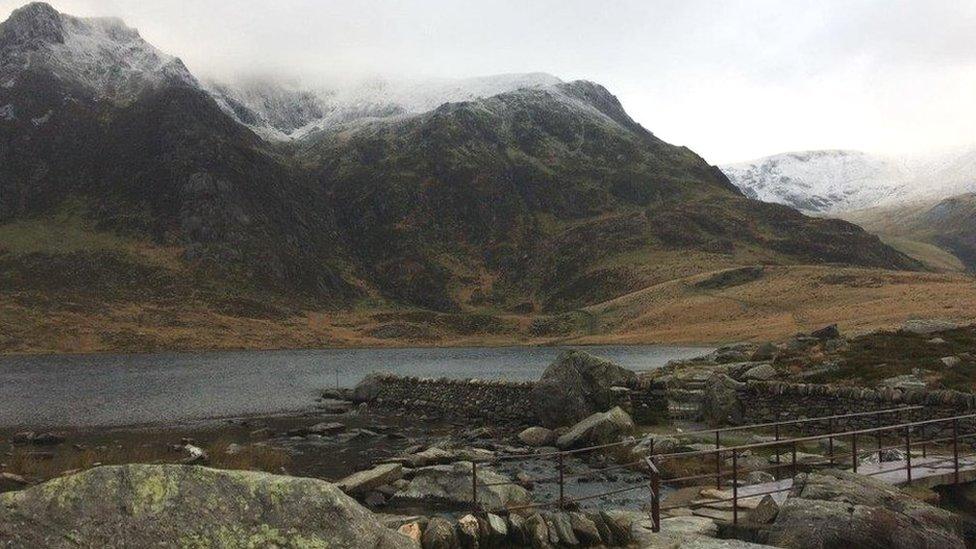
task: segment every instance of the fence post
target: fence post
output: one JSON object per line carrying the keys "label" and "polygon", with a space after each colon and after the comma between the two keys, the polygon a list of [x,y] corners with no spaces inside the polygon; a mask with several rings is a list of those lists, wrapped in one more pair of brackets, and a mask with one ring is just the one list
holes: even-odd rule
{"label": "fence post", "polygon": [[[910,433],[911,427],[906,426],[905,431],[905,445],[906,451],[907,473],[907,481],[910,482],[912,481],[912,476],[911,471],[912,467],[911,458],[911,440]],[[880,460],[879,463],[880,466]]]}
{"label": "fence post", "polygon": [[835,462],[834,457],[834,449],[833,438],[832,434],[834,430],[834,421],[832,416],[828,421],[828,449],[830,464],[833,466]]}
{"label": "fence post", "polygon": [[878,450],[878,458],[879,468],[882,461],[882,436],[880,428],[882,425],[881,414],[879,411],[876,415],[876,428],[879,429],[875,431],[876,435],[876,443]]}
{"label": "fence post", "polygon": [[477,497],[477,462],[472,461],[472,507],[476,512],[478,508]]}
{"label": "fence post", "polygon": [[652,493],[651,508],[652,532],[660,532],[661,527],[660,512],[660,475],[651,458],[645,458],[651,473],[651,489]]}
{"label": "fence post", "polygon": [[[782,451],[782,447],[777,444],[776,446],[775,459],[776,467],[774,471],[774,477],[777,481],[779,479],[780,471],[781,460],[780,455]],[[776,423],[774,427],[775,440],[777,443],[780,439],[780,429],[779,423]]]}
{"label": "fence post", "polygon": [[792,476],[795,477],[797,473],[797,444],[795,439],[792,444]]}
{"label": "fence post", "polygon": [[953,419],[952,435],[953,451],[954,473],[954,484],[959,484],[959,463],[958,440],[958,418]]}
{"label": "fence post", "polygon": [[853,472],[857,474],[858,466],[857,438],[856,432],[851,435],[852,459]]}
{"label": "fence post", "polygon": [[720,450],[715,450],[716,468],[716,488],[721,489],[722,485],[721,476],[722,472],[721,463],[721,454]]}
{"label": "fence post", "polygon": [[557,453],[558,461],[559,489],[559,509],[563,509],[564,505],[564,458],[562,453]]}
{"label": "fence post", "polygon": [[738,468],[737,459],[737,451],[732,449],[732,464],[733,470],[732,474],[733,510],[733,525],[737,524],[738,520],[738,479],[737,472]]}

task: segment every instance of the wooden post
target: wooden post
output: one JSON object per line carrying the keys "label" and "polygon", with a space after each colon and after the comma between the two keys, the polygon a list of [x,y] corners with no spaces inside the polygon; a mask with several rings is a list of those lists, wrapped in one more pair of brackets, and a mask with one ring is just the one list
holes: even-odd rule
{"label": "wooden post", "polygon": [[954,484],[959,484],[959,463],[958,440],[958,419],[953,419],[952,435],[954,471]]}
{"label": "wooden post", "polygon": [[853,472],[857,474],[858,466],[857,438],[857,433],[853,433],[851,437],[852,456],[852,460]]}
{"label": "wooden post", "polygon": [[881,418],[881,414],[880,412],[876,414],[876,427],[880,429],[875,431],[876,437],[876,443],[878,450],[878,456],[879,468],[882,461],[882,437],[880,428],[882,423]]}
{"label": "wooden post", "polygon": [[651,512],[652,516],[652,532],[660,532],[661,521],[660,516],[660,476],[656,470],[652,470],[651,474],[652,490]]}
{"label": "wooden post", "polygon": [[715,436],[716,458],[716,485],[717,489],[721,489],[722,484],[721,475],[721,457],[720,432],[716,429]]}
{"label": "wooden post", "polygon": [[[777,467],[774,470],[774,479],[779,480],[781,459],[780,456],[782,450],[781,446],[777,444],[775,447],[776,448],[775,457],[775,462]],[[775,441],[780,441],[780,435],[779,422],[774,427]]]}
{"label": "wooden post", "polygon": [[557,454],[558,458],[559,489],[559,508],[563,510],[564,504],[564,458],[562,453]]}
{"label": "wooden post", "polygon": [[910,483],[912,480],[911,467],[912,469],[911,456],[911,440],[910,433],[911,427],[906,426],[905,431],[905,445],[906,453],[907,475],[907,481]]}
{"label": "wooden post", "polygon": [[797,443],[794,441],[792,444],[792,476],[795,477],[797,473]]}
{"label": "wooden post", "polygon": [[834,447],[833,440],[834,422],[832,416],[828,421],[828,434],[830,435],[828,438],[828,449],[830,464],[834,466]]}
{"label": "wooden post", "polygon": [[472,507],[476,512],[478,508],[477,499],[477,463],[474,461],[472,461]]}
{"label": "wooden post", "polygon": [[738,520],[738,477],[737,472],[738,468],[737,459],[737,450],[732,450],[732,465],[733,469],[732,476],[733,508],[733,525],[737,524]]}

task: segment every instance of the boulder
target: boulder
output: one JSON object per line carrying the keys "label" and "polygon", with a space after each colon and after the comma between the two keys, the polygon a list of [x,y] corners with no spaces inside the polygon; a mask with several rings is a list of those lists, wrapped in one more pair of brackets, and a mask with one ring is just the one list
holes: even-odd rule
{"label": "boulder", "polygon": [[572,512],[568,515],[573,532],[582,546],[592,546],[604,544],[598,528],[594,521],[582,513]]}
{"label": "boulder", "polygon": [[761,364],[750,369],[745,372],[742,377],[746,380],[753,380],[766,381],[774,378],[777,374],[776,370],[772,365],[768,364]]}
{"label": "boulder", "polygon": [[432,465],[453,463],[459,461],[469,461],[480,462],[489,461],[494,458],[494,453],[485,449],[473,448],[447,449],[438,447],[432,447],[423,451],[405,456],[401,460],[413,467],[420,467]]}
{"label": "boulder", "polygon": [[397,532],[412,540],[418,548],[422,543],[422,536],[423,530],[419,522],[410,522],[397,528]]}
{"label": "boulder", "polygon": [[975,532],[972,520],[926,504],[877,479],[839,470],[827,470],[797,476],[795,484],[786,501],[781,505],[774,521],[759,531],[760,541],[778,546],[801,548],[846,547],[867,547],[905,549],[919,547],[966,548],[965,540]]}
{"label": "boulder", "polygon": [[961,327],[958,323],[943,319],[913,319],[905,322],[901,328],[902,331],[921,335],[930,335],[934,333],[951,330]]}
{"label": "boulder", "polygon": [[765,471],[752,471],[746,476],[745,483],[747,485],[763,484],[773,482],[777,479],[770,473]]}
{"label": "boulder", "polygon": [[533,389],[531,396],[536,417],[543,425],[551,427],[573,424],[594,413],[607,410],[614,404],[612,388],[616,386],[630,386],[637,381],[636,373],[582,351],[573,350],[562,353],[545,371],[542,377]]}
{"label": "boulder", "polygon": [[640,439],[631,451],[636,457],[673,453],[679,451],[681,444],[678,439],[670,435],[656,434],[648,434]]}
{"label": "boulder", "polygon": [[371,402],[380,396],[384,380],[393,374],[387,372],[375,372],[368,375],[356,385],[353,391],[351,400],[355,403]]}
{"label": "boulder", "polygon": [[905,374],[884,379],[879,384],[880,386],[888,388],[911,389],[924,389],[928,386],[924,381],[912,374]]}
{"label": "boulder", "polygon": [[947,356],[940,359],[941,363],[946,367],[951,368],[958,366],[963,361],[957,356]]}
{"label": "boulder", "polygon": [[770,361],[775,359],[779,353],[779,349],[775,344],[768,342],[760,344],[751,356],[751,361]]}
{"label": "boulder", "polygon": [[595,413],[571,427],[568,431],[557,439],[556,446],[562,449],[576,448],[613,442],[634,429],[634,423],[628,414],[621,407],[615,407],[609,411],[601,413]]}
{"label": "boulder", "polygon": [[364,494],[377,488],[384,485],[390,484],[403,477],[403,466],[397,463],[388,463],[379,465],[371,469],[357,472],[350,475],[337,482],[336,485],[347,494],[356,495]]}
{"label": "boulder", "polygon": [[745,384],[734,380],[727,375],[716,373],[709,377],[701,398],[699,413],[703,420],[709,424],[715,426],[730,424],[739,424],[743,421],[744,413],[744,408],[739,396],[739,390],[744,388]]}
{"label": "boulder", "polygon": [[518,435],[519,440],[526,445],[534,447],[551,446],[555,439],[553,431],[544,427],[534,426],[521,431]]}
{"label": "boulder", "polygon": [[56,478],[43,484],[15,492],[0,494],[0,538],[10,547],[138,547],[161,546],[226,547],[293,546],[407,548],[415,547],[410,539],[381,525],[374,515],[330,483],[315,479],[281,476],[255,472],[217,470],[196,466],[172,465],[124,465],[97,467],[74,475]]}
{"label": "boulder", "polygon": [[480,527],[478,519],[474,515],[468,514],[458,519],[457,524],[457,532],[461,547],[477,549],[479,547],[480,533]]}
{"label": "boulder", "polygon": [[523,524],[523,531],[528,545],[535,549],[545,549],[553,546],[550,542],[550,534],[549,529],[545,520],[540,513],[536,513],[526,518]]}
{"label": "boulder", "polygon": [[822,340],[836,339],[840,337],[840,332],[836,323],[829,325],[811,332],[810,336]]}
{"label": "boulder", "polygon": [[0,492],[4,492],[22,489],[31,484],[21,476],[13,473],[5,472],[0,472]]}
{"label": "boulder", "polygon": [[[439,465],[421,468],[414,471],[413,476],[406,488],[395,493],[394,500],[429,500],[453,504],[470,504],[472,500],[472,464],[468,462],[458,462],[450,465]],[[512,482],[509,478],[483,466],[477,468],[478,480],[482,485],[478,487],[478,503],[484,508],[491,510],[498,510],[513,506],[530,503],[532,497],[525,489],[515,484],[497,484]],[[496,484],[491,486],[484,486],[484,484]]]}
{"label": "boulder", "polygon": [[455,549],[458,545],[458,537],[453,523],[448,519],[441,517],[432,517],[423,532],[422,541],[422,545],[424,549]]}
{"label": "boulder", "polygon": [[750,511],[747,517],[748,522],[755,524],[770,524],[775,518],[779,511],[779,506],[770,495],[765,495],[756,507]]}
{"label": "boulder", "polygon": [[346,430],[346,426],[344,424],[336,422],[321,422],[306,428],[306,434],[329,435],[340,433]]}
{"label": "boulder", "polygon": [[494,513],[488,513],[485,518],[487,526],[487,540],[489,543],[497,546],[503,543],[508,538],[508,525],[505,519]]}

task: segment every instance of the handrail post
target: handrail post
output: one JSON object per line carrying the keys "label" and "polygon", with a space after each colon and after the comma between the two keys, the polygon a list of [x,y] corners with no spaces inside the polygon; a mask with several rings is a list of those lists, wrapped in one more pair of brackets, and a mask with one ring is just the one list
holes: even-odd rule
{"label": "handrail post", "polygon": [[833,466],[835,462],[834,455],[834,445],[833,440],[834,422],[832,416],[828,421],[828,451],[829,455],[830,465]]}
{"label": "handrail post", "polygon": [[721,489],[722,483],[721,476],[722,472],[721,465],[721,457],[720,432],[716,429],[715,436],[716,458],[716,485],[717,489]]}
{"label": "handrail post", "polygon": [[[911,427],[906,425],[905,432],[906,463],[907,465],[907,481],[910,483],[912,480],[912,474],[911,451],[911,439],[910,435]],[[879,463],[880,466],[880,460]]]}
{"label": "handrail post", "polygon": [[652,470],[651,473],[652,499],[651,503],[652,525],[652,532],[660,532],[661,523],[660,514],[660,476],[656,470]]}
{"label": "handrail post", "polygon": [[558,462],[559,488],[559,509],[563,509],[564,505],[564,458],[562,453],[557,454]]}
{"label": "handrail post", "polygon": [[794,478],[797,474],[797,444],[795,439],[792,444],[792,475]]}
{"label": "handrail post", "polygon": [[[777,444],[776,446],[775,459],[776,467],[774,471],[774,477],[777,481],[779,479],[780,471],[780,467],[781,461],[780,454],[782,450],[781,446]],[[775,423],[774,430],[775,441],[779,442],[780,438],[780,429],[779,423]]]}
{"label": "handrail post", "polygon": [[878,458],[879,468],[882,461],[882,435],[880,429],[882,425],[881,414],[880,412],[876,414],[876,428],[879,429],[875,431],[876,437],[876,443],[878,450]]}
{"label": "handrail post", "polygon": [[959,463],[958,440],[958,418],[953,419],[952,435],[953,451],[954,473],[954,484],[959,484]]}
{"label": "handrail post", "polygon": [[472,461],[472,504],[473,510],[477,511],[478,507],[477,498],[477,462]]}
{"label": "handrail post", "polygon": [[732,450],[732,465],[733,469],[732,476],[733,510],[733,525],[737,524],[738,520],[738,477],[737,473],[738,469],[737,456],[737,450]]}
{"label": "handrail post", "polygon": [[857,438],[856,432],[851,435],[852,459],[853,472],[857,474],[858,466]]}

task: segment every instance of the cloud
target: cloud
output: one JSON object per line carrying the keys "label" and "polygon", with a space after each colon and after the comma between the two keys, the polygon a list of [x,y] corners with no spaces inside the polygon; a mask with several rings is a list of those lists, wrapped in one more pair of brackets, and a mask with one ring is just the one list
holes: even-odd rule
{"label": "cloud", "polygon": [[[181,57],[196,74],[224,77],[244,73],[274,73],[316,78],[339,75],[470,76],[498,73],[544,71],[566,79],[584,78],[598,81],[617,94],[637,120],[664,139],[690,147],[712,162],[735,161],[793,149],[854,148],[884,152],[912,151],[973,144],[976,115],[976,3],[966,0],[700,0],[584,1],[580,0],[490,1],[452,0],[278,0],[194,0],[53,0],[58,10],[78,15],[112,15],[122,17],[158,47]],[[21,3],[0,0],[0,17]]]}

